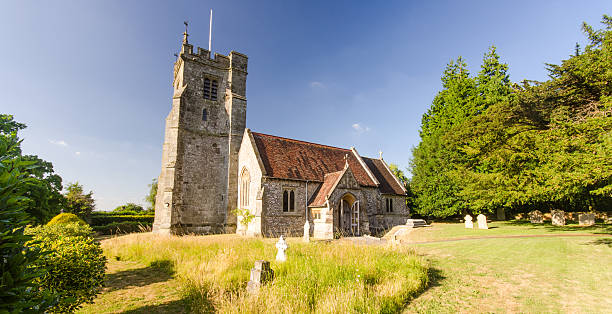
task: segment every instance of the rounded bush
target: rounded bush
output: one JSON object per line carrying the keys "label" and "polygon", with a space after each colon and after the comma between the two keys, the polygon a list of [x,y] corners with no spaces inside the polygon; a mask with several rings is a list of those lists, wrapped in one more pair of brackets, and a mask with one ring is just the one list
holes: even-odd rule
{"label": "rounded bush", "polygon": [[77,223],[83,225],[87,225],[87,223],[77,216],[71,213],[60,213],[49,221],[46,226],[56,225],[54,224],[60,224]]}
{"label": "rounded bush", "polygon": [[106,265],[106,261],[99,243],[94,239],[91,227],[75,222],[65,224],[56,224],[48,226],[42,226],[32,229],[34,236],[32,245],[38,247],[44,255],[37,262],[37,268],[46,270],[44,275],[38,279],[39,286],[43,291],[59,297],[59,303],[52,308],[51,312],[74,312],[84,303],[91,303],[97,294],[101,291]]}

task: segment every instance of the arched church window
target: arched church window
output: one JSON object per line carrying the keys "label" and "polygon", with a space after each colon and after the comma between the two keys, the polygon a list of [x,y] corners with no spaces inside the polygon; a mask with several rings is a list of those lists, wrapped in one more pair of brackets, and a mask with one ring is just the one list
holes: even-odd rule
{"label": "arched church window", "polygon": [[250,175],[247,169],[245,168],[244,168],[241,174],[240,181],[240,204],[241,208],[245,208],[249,206],[249,202],[250,180]]}
{"label": "arched church window", "polygon": [[217,100],[218,88],[218,84],[217,80],[212,80],[208,78],[204,78],[203,93],[204,98],[209,100],[216,101]]}
{"label": "arched church window", "polygon": [[207,110],[205,107],[202,112],[202,121],[207,121]]}

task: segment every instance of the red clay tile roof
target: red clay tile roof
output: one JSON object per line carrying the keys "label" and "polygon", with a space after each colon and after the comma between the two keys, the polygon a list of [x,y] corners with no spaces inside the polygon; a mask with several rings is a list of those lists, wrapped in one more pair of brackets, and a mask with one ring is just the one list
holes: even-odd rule
{"label": "red clay tile roof", "polygon": [[342,170],[336,172],[330,173],[325,175],[323,183],[320,187],[318,192],[314,199],[308,206],[322,206],[325,204],[326,198],[332,191],[332,189],[341,178],[346,171]]}
{"label": "red clay tile roof", "polygon": [[359,184],[363,186],[377,187],[369,176],[364,168],[356,158],[351,150],[312,143],[253,132],[251,132],[268,176],[278,178],[307,180],[324,182],[326,174],[343,170],[345,163],[345,156],[348,156],[348,160],[349,166]]}
{"label": "red clay tile roof", "polygon": [[395,194],[404,195],[405,193],[401,186],[399,185],[394,176],[387,168],[382,160],[363,157],[361,157],[380,184],[379,188],[382,194]]}

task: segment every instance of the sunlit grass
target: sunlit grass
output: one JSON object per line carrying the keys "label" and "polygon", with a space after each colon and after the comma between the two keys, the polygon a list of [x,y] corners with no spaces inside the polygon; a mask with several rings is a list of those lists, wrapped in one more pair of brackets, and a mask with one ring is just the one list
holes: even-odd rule
{"label": "sunlit grass", "polygon": [[[109,258],[136,261],[150,265],[162,262],[171,262],[175,275],[183,281],[181,292],[194,312],[231,312],[254,313],[284,312],[345,313],[357,312],[378,313],[396,312],[406,306],[407,302],[426,287],[428,279],[427,268],[424,261],[407,248],[389,248],[374,246],[359,246],[348,243],[305,243],[289,239],[288,260],[284,263],[278,263],[274,260],[276,252],[273,239],[251,239],[238,237],[234,235],[171,237],[151,234],[133,234],[104,241],[103,247]],[[251,269],[255,261],[262,259],[270,261],[275,274],[274,282],[263,287],[257,294],[246,294],[246,287]]]}

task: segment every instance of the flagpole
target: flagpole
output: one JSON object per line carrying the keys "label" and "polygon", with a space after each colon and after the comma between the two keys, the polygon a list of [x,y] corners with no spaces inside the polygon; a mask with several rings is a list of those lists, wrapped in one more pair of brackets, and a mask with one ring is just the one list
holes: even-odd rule
{"label": "flagpole", "polygon": [[210,11],[210,17],[209,34],[209,41],[208,48],[209,48],[208,50],[212,52],[211,49],[212,27],[212,8]]}

